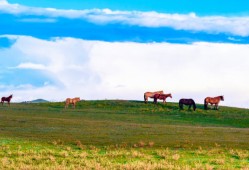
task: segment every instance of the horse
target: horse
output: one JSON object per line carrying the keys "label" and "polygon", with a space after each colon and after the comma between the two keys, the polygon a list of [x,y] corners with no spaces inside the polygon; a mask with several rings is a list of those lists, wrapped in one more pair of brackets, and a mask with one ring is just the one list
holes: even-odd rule
{"label": "horse", "polygon": [[76,98],[67,98],[65,102],[65,108],[68,108],[68,105],[71,104],[72,104],[72,106],[75,110],[76,103],[81,100],[80,99],[79,97],[74,97]]}
{"label": "horse", "polygon": [[6,101],[7,101],[9,106],[10,106],[10,102],[13,96],[13,95],[8,96],[10,97],[2,97],[1,100],[2,106],[5,100]]}
{"label": "horse", "polygon": [[146,105],[148,101],[148,98],[154,98],[154,95],[157,94],[163,94],[163,91],[157,91],[155,92],[145,92],[144,95],[144,101]]}
{"label": "horse", "polygon": [[166,98],[168,97],[172,98],[172,97],[171,93],[167,94],[155,94],[154,97],[154,103],[156,104],[158,99],[163,100],[163,103],[166,103]]}
{"label": "horse", "polygon": [[194,112],[196,109],[196,105],[194,100],[192,99],[180,99],[179,102],[179,108],[182,109],[183,109],[183,105],[188,105],[189,106],[189,110],[193,104],[193,108]]}
{"label": "horse", "polygon": [[208,103],[210,103],[212,107],[213,103],[215,105],[214,108],[214,109],[218,110],[218,105],[220,101],[224,101],[224,96],[219,96],[215,97],[211,98],[213,97],[206,97],[204,100],[204,109],[207,110],[208,108]]}

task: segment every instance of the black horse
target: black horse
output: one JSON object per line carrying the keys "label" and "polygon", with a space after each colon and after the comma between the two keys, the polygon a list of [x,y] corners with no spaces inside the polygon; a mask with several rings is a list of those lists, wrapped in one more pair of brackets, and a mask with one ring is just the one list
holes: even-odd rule
{"label": "black horse", "polygon": [[4,101],[8,102],[9,107],[10,106],[10,102],[12,98],[13,95],[8,96],[10,97],[2,97],[1,100],[2,106],[4,102]]}
{"label": "black horse", "polygon": [[179,101],[179,105],[180,109],[183,109],[183,105],[188,105],[189,106],[189,110],[193,104],[193,108],[194,112],[196,109],[196,105],[194,100],[192,99],[180,99]]}

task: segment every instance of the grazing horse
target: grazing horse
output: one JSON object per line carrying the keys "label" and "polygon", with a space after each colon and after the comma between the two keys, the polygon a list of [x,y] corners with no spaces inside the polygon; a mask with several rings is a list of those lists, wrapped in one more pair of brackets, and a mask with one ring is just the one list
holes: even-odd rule
{"label": "grazing horse", "polygon": [[10,102],[13,96],[13,95],[8,96],[10,97],[2,97],[1,100],[2,106],[5,100],[6,101],[7,101],[9,106],[10,106]]}
{"label": "grazing horse", "polygon": [[72,98],[67,98],[65,102],[65,108],[68,108],[68,105],[71,104],[72,104],[72,107],[75,108],[77,102],[80,101],[80,98],[78,97],[74,98],[70,99]]}
{"label": "grazing horse", "polygon": [[194,112],[196,109],[196,105],[194,100],[192,99],[180,99],[179,101],[179,105],[180,109],[183,109],[183,105],[188,105],[189,106],[189,110],[193,104],[193,108]]}
{"label": "grazing horse", "polygon": [[154,98],[154,95],[157,94],[163,94],[163,91],[158,91],[154,92],[145,92],[144,95],[144,99],[145,105],[148,101],[149,96],[150,98]]}
{"label": "grazing horse", "polygon": [[206,97],[204,100],[204,109],[206,109],[207,111],[208,107],[208,103],[210,103],[212,106],[214,103],[214,106],[215,104],[214,109],[218,110],[218,105],[220,101],[224,101],[224,96],[219,96],[215,97],[211,98],[213,97]]}
{"label": "grazing horse", "polygon": [[171,92],[170,94],[155,94],[154,97],[154,103],[156,104],[158,99],[163,100],[163,103],[166,103],[166,98],[168,97],[172,98]]}

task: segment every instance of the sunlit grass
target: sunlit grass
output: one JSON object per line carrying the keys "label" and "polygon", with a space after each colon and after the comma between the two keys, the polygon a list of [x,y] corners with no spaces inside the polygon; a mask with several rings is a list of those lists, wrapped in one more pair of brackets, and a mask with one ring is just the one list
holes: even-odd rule
{"label": "sunlit grass", "polygon": [[249,169],[249,154],[248,150],[222,148],[218,146],[214,146],[213,148],[205,149],[201,148],[195,149],[175,149],[162,147],[160,148],[153,148],[146,146],[133,147],[122,145],[117,145],[98,147],[90,145],[82,147],[76,140],[75,144],[67,145],[56,143],[50,143],[52,144],[37,142],[31,142],[19,140],[9,140],[1,139],[0,150],[0,169]]}

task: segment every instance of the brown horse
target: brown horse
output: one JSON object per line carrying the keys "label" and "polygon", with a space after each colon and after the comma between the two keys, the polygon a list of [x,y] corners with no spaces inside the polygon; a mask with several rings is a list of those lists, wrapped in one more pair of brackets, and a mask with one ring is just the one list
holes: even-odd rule
{"label": "brown horse", "polygon": [[218,110],[218,105],[220,101],[224,101],[224,96],[218,96],[216,97],[211,98],[213,97],[206,97],[204,100],[204,109],[206,109],[207,111],[208,107],[208,103],[210,103],[212,107],[213,103],[215,105],[214,108],[214,109]]}
{"label": "brown horse", "polygon": [[158,99],[163,100],[163,103],[166,103],[166,98],[168,97],[172,98],[172,97],[171,93],[167,94],[155,94],[154,97],[154,103],[156,104]]}
{"label": "brown horse", "polygon": [[2,106],[5,100],[6,101],[7,101],[9,106],[10,106],[10,102],[13,96],[13,95],[8,96],[10,97],[2,97],[1,100]]}
{"label": "brown horse", "polygon": [[80,98],[78,97],[74,98],[70,99],[72,98],[67,98],[65,102],[65,108],[68,108],[68,105],[71,104],[72,104],[72,107],[75,108],[77,102],[80,101]]}
{"label": "brown horse", "polygon": [[147,103],[148,102],[148,98],[154,98],[154,95],[157,94],[163,94],[163,91],[158,91],[154,92],[145,92],[144,95],[144,102]]}

